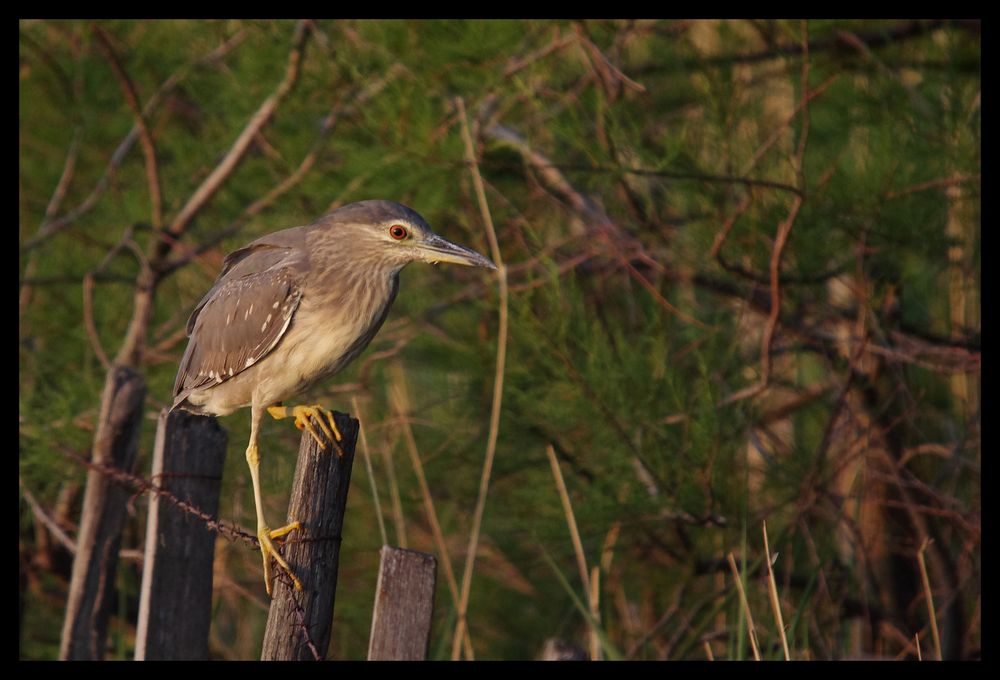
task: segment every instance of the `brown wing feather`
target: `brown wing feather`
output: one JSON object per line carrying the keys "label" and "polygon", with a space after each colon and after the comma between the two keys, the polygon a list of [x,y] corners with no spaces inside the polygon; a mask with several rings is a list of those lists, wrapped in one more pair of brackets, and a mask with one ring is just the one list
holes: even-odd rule
{"label": "brown wing feather", "polygon": [[223,382],[242,372],[267,355],[284,334],[303,294],[294,283],[293,268],[286,266],[273,266],[259,272],[219,281],[197,308],[189,321],[190,340],[181,364],[174,387],[175,405],[181,402],[193,390]]}

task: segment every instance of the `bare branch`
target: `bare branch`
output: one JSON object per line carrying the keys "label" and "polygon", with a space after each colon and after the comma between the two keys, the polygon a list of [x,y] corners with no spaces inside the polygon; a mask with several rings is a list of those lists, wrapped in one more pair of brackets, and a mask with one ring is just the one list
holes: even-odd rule
{"label": "bare branch", "polygon": [[256,135],[271,118],[277,107],[297,82],[306,40],[310,32],[306,21],[300,21],[296,25],[292,41],[293,45],[286,64],[285,76],[271,95],[260,105],[223,159],[195,191],[181,210],[171,223],[168,229],[171,236],[176,238],[183,234],[190,222],[215,194],[235,169],[246,153]]}
{"label": "bare branch", "polygon": [[36,520],[42,523],[51,535],[67,550],[71,553],[75,554],[76,550],[76,543],[65,531],[45,510],[29,491],[19,477],[19,484],[21,491],[23,497],[29,505]]}
{"label": "bare branch", "polygon": [[146,124],[139,102],[135,87],[114,50],[109,35],[97,24],[92,24],[92,31],[98,39],[99,44],[117,79],[125,100],[133,114],[134,124],[138,131],[144,156],[147,181],[151,205],[151,220],[154,230],[159,231],[162,225],[162,201],[159,175],[154,142]]}
{"label": "bare branch", "polygon": [[270,190],[266,195],[250,204],[236,219],[224,228],[210,236],[188,253],[171,261],[160,268],[161,279],[213,248],[224,239],[235,234],[248,221],[262,212],[279,198],[300,183],[315,164],[336,124],[343,116],[348,115],[380,93],[392,80],[405,71],[402,65],[397,63],[392,66],[383,78],[377,80],[356,94],[349,105],[339,98],[324,120],[318,137],[297,168]]}
{"label": "bare branch", "polygon": [[94,320],[93,313],[93,297],[94,277],[93,273],[89,272],[83,276],[82,288],[83,294],[83,314],[85,327],[92,349],[105,369],[110,369],[111,365],[107,355],[104,351]]}
{"label": "bare branch", "polygon": [[[111,176],[121,165],[139,136],[139,129],[135,125],[112,153],[101,177],[82,203],[62,217],[53,219],[47,218],[37,235],[21,246],[23,251],[34,249],[75,222],[90,211],[97,203],[109,185]],[[147,102],[142,115],[147,118],[184,79],[193,68],[205,65],[215,64],[233,49],[243,42],[246,37],[245,31],[239,31],[207,55],[184,67],[167,78]]]}

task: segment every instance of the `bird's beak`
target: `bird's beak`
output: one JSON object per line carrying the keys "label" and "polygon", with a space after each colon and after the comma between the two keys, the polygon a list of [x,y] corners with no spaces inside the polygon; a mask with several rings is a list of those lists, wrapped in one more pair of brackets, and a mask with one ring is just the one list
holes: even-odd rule
{"label": "bird's beak", "polygon": [[415,244],[424,259],[433,263],[446,262],[468,266],[482,267],[489,269],[497,269],[496,265],[488,258],[472,250],[453,243],[435,234],[431,234],[421,242]]}

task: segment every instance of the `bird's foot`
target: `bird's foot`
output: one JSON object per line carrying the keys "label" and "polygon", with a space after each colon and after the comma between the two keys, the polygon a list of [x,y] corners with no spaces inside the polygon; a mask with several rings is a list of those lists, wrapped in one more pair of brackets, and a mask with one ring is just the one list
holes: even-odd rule
{"label": "bird's foot", "polygon": [[271,565],[271,557],[273,556],[278,565],[289,575],[296,590],[300,591],[304,588],[287,562],[277,550],[274,541],[279,541],[293,531],[301,529],[301,524],[297,521],[283,527],[272,530],[262,524],[257,531],[263,560],[265,585],[268,595],[271,596],[273,575]]}
{"label": "bird's foot", "polygon": [[333,412],[317,404],[309,406],[297,406],[291,407],[275,405],[267,408],[268,413],[275,419],[283,419],[289,417],[294,417],[296,427],[307,430],[317,442],[322,450],[326,448],[326,442],[319,434],[309,419],[313,418],[325,435],[336,442],[342,441],[342,437],[335,423]]}

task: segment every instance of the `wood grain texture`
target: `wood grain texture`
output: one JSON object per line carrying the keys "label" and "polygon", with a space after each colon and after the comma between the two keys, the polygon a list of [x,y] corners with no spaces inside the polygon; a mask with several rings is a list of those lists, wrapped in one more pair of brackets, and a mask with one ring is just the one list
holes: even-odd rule
{"label": "wood grain texture", "polygon": [[[136,637],[135,660],[199,660],[208,658],[208,643],[212,604],[213,564],[216,535],[200,519],[182,510],[169,500],[160,496],[153,496],[150,501]],[[194,415],[181,411],[169,412],[165,410],[160,413],[152,464],[152,479],[165,491],[213,516],[218,512],[222,476],[226,454],[227,436],[215,418]]]}
{"label": "wood grain texture", "polygon": [[416,551],[386,546],[382,547],[368,655],[368,660],[425,660],[427,653],[432,619],[436,576],[436,560],[432,555]]}
{"label": "wood grain texture", "polygon": [[[104,657],[108,619],[114,598],[115,577],[127,502],[132,493],[94,468],[88,472],[79,529],[60,647],[60,660],[96,660]],[[133,369],[119,365],[108,371],[101,401],[102,405],[91,460],[95,465],[113,466],[131,473],[135,463],[146,387],[143,377]]]}
{"label": "wood grain texture", "polygon": [[[323,450],[305,430],[302,436],[287,521],[299,521],[303,527],[288,536],[282,552],[304,586],[301,592],[295,591],[286,575],[277,567],[272,599],[263,644],[261,660],[311,660],[324,657],[329,643],[335,595],[342,530],[359,426],[358,421],[345,414],[335,413],[335,422],[343,437],[339,444],[342,454],[331,441]],[[268,453],[262,450],[262,459],[266,462]]]}

